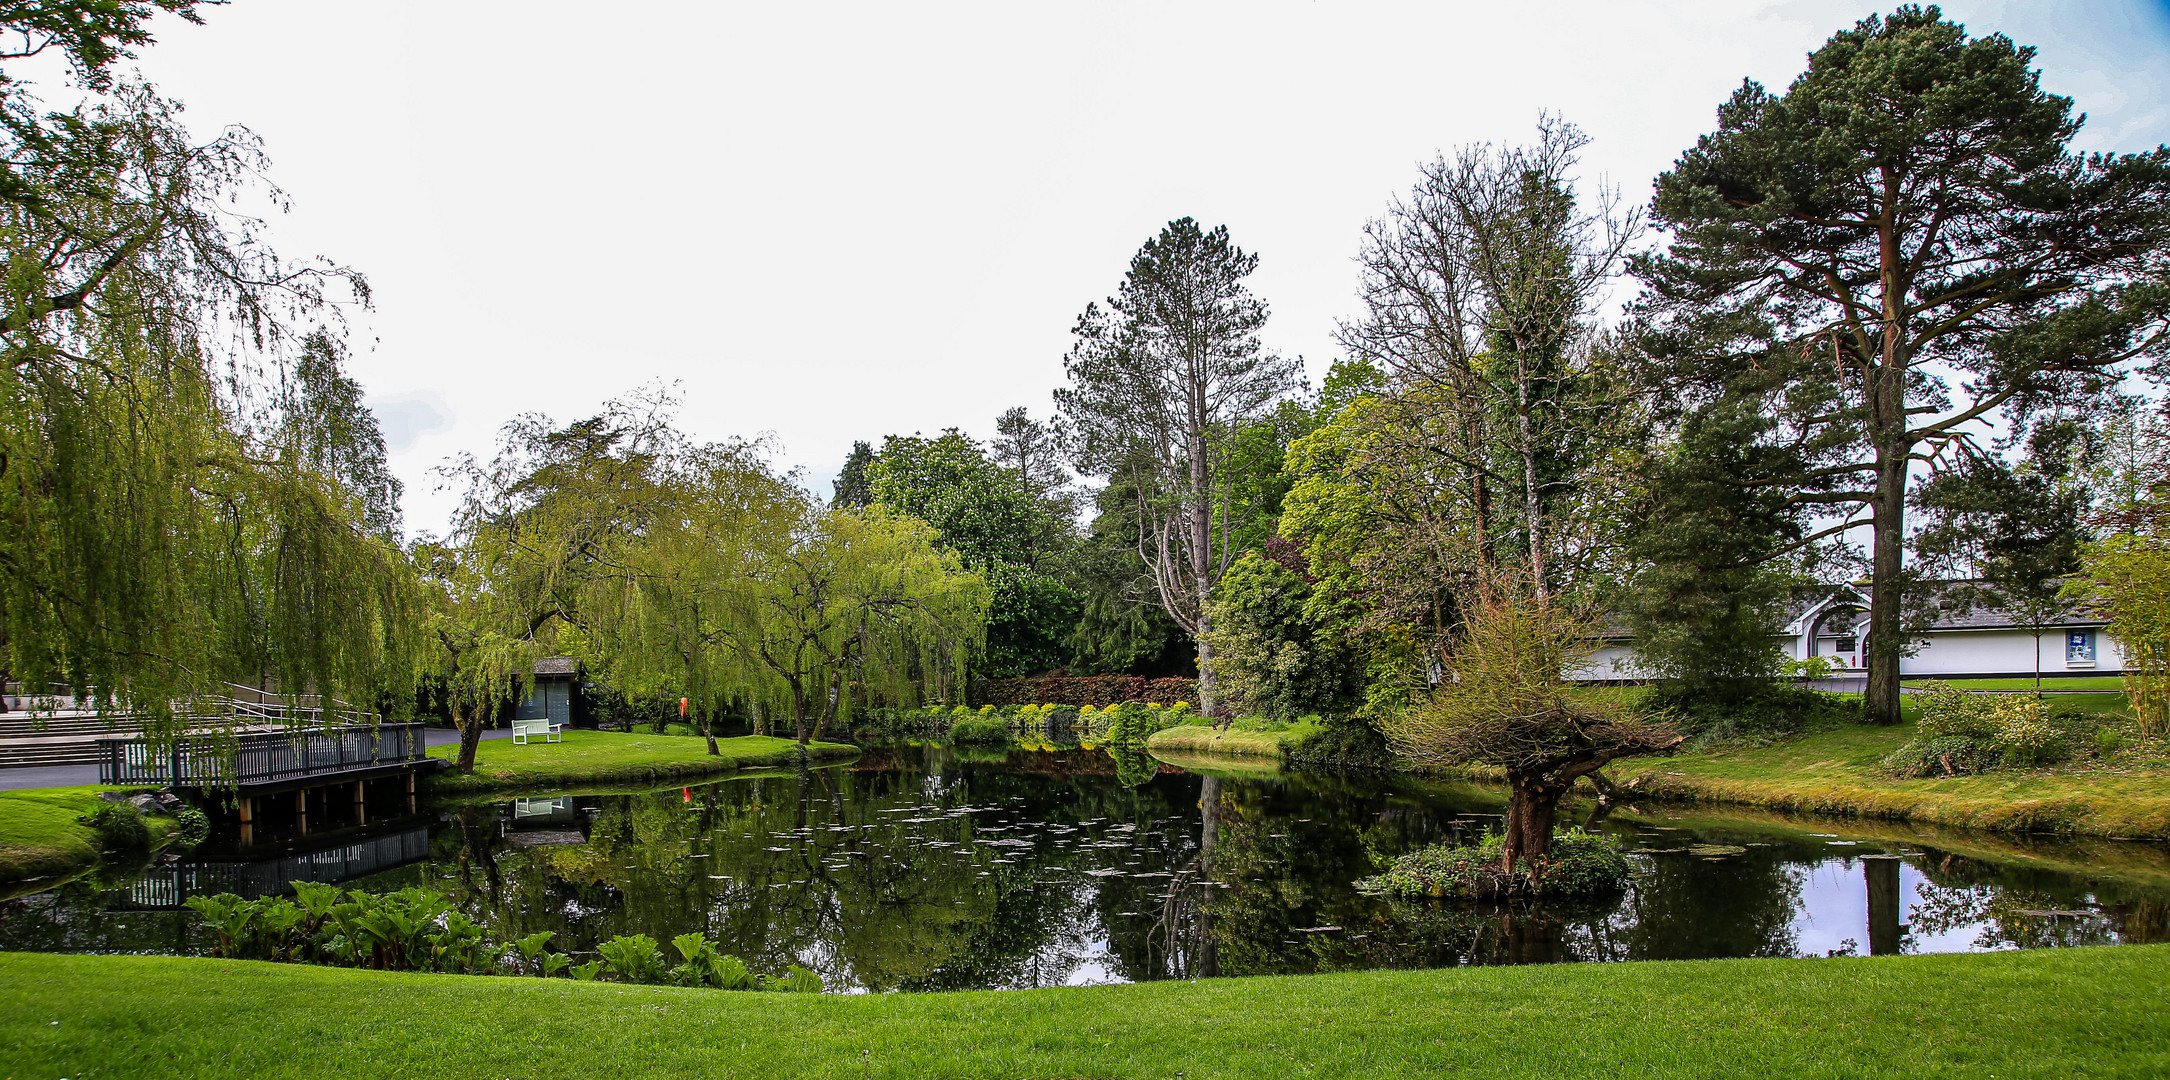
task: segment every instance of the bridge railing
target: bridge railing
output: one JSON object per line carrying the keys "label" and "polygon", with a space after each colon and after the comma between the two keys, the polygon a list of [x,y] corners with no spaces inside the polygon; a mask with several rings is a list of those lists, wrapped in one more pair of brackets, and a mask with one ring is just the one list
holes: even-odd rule
{"label": "bridge railing", "polygon": [[410,723],[271,733],[184,735],[162,744],[143,738],[107,738],[98,740],[100,784],[202,787],[233,787],[263,784],[425,760],[425,725]]}

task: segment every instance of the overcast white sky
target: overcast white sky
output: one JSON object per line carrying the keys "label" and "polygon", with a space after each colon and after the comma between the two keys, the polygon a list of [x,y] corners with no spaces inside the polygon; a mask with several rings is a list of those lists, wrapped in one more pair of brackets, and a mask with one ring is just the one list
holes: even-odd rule
{"label": "overcast white sky", "polygon": [[[1540,109],[1560,111],[1595,137],[1585,164],[1644,199],[1651,178],[1712,125],[1715,107],[1747,76],[1781,88],[1828,35],[1886,4],[1709,0],[1524,3],[750,4],[655,0],[641,5],[384,0],[236,0],[197,28],[168,19],[139,63],[200,133],[242,122],[263,136],[294,207],[272,231],[286,255],[322,254],[366,272],[377,308],[354,318],[354,367],[392,440],[411,530],[441,528],[452,498],[431,493],[430,467],[459,451],[486,452],[500,423],[525,410],[568,421],[645,382],[680,381],[687,429],[702,438],[769,433],[822,493],[853,439],[954,426],[985,436],[999,410],[1020,403],[1046,416],[1076,313],[1115,287],[1133,251],[1168,219],[1190,214],[1264,257],[1253,286],[1274,308],[1267,341],[1325,371],[1335,321],[1353,315],[1354,255],[1363,223],[1414,178],[1416,161],[1465,142],[1525,138]],[[2089,113],[2085,147],[2136,151],[2170,140],[2170,2],[1963,0],[1943,7],[1977,34],[1996,30],[2038,47],[2046,85]]]}

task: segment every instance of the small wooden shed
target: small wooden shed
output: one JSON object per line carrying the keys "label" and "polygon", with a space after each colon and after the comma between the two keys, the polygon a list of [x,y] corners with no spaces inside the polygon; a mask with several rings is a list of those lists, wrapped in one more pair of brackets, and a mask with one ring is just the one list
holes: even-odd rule
{"label": "small wooden shed", "polygon": [[585,687],[577,661],[570,657],[552,657],[539,660],[534,665],[534,688],[517,706],[515,717],[522,720],[546,720],[574,728],[594,728],[595,722],[584,691]]}

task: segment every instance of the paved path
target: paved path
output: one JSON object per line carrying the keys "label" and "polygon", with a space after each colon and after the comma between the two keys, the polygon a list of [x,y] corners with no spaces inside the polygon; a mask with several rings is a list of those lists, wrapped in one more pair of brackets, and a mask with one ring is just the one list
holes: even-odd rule
{"label": "paved path", "polygon": [[[91,785],[98,783],[98,767],[94,764],[22,768],[0,768],[0,791]],[[425,730],[425,746],[432,747],[457,744],[459,735],[455,729],[431,727]],[[510,728],[485,731],[482,738],[486,740],[510,738]]]}

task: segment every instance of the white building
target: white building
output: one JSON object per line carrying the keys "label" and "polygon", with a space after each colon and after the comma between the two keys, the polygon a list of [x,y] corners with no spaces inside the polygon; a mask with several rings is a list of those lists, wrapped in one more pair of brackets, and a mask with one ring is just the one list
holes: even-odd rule
{"label": "white building", "polygon": [[[2115,640],[2103,632],[2107,621],[2091,615],[2066,618],[2037,634],[2004,611],[1977,606],[1968,612],[1941,612],[1901,660],[1901,676],[1917,678],[1973,679],[2071,675],[2118,675],[2124,672],[2123,656]],[[1852,586],[1826,586],[1797,594],[1774,647],[1792,661],[1823,657],[1835,664],[1834,676],[1865,676],[1863,641],[1867,627],[1867,599]],[[1608,637],[1583,677],[1603,681],[1637,680],[1651,676],[1638,663],[1632,637],[1624,633]]]}

